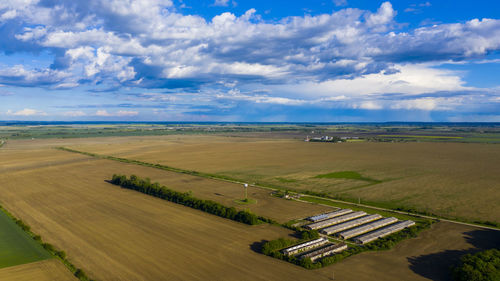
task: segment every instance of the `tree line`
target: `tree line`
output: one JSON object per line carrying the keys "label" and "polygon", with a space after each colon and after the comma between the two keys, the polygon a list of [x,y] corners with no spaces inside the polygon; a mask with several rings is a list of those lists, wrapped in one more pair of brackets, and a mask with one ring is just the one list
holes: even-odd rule
{"label": "tree line", "polygon": [[225,218],[251,225],[257,224],[261,222],[269,222],[270,220],[260,217],[248,211],[238,211],[233,207],[227,207],[219,203],[209,200],[204,200],[193,197],[190,193],[186,193],[175,191],[159,184],[158,182],[152,183],[149,178],[142,179],[132,174],[129,179],[124,175],[120,175],[114,174],[110,182],[121,187],[133,190],[159,198],[175,203],[199,210]]}

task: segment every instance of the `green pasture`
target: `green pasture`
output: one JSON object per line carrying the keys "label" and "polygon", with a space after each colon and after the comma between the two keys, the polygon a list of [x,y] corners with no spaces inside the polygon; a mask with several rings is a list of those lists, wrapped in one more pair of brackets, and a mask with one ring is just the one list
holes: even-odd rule
{"label": "green pasture", "polygon": [[29,263],[52,258],[51,254],[49,253],[18,226],[10,217],[0,210],[0,268],[8,267],[23,264]]}
{"label": "green pasture", "polygon": [[321,174],[314,177],[317,178],[325,178],[344,179],[361,180],[375,183],[379,183],[382,181],[363,176],[359,173],[355,171],[340,171],[338,172],[334,172],[325,174]]}

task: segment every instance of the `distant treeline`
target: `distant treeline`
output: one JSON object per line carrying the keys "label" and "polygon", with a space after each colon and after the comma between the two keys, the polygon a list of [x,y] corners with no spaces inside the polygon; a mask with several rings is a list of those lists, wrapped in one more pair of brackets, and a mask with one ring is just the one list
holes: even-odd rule
{"label": "distant treeline", "polygon": [[114,174],[110,182],[113,184],[118,185],[124,188],[130,189],[169,201],[206,212],[212,214],[225,218],[251,225],[257,224],[261,222],[272,222],[271,220],[260,217],[248,211],[238,211],[233,207],[227,207],[219,203],[209,200],[204,200],[193,197],[190,193],[184,193],[172,190],[156,182],[151,184],[150,179],[142,179],[132,174],[129,179],[124,175],[118,175]]}
{"label": "distant treeline", "polygon": [[56,248],[51,244],[44,242],[43,241],[40,235],[38,235],[32,232],[30,226],[23,221],[15,217],[9,212],[0,205],[0,211],[3,211],[8,216],[33,239],[43,247],[47,251],[54,256],[60,259],[63,263],[74,275],[76,277],[81,281],[95,281],[89,278],[82,269],[78,268],[67,259],[65,252]]}

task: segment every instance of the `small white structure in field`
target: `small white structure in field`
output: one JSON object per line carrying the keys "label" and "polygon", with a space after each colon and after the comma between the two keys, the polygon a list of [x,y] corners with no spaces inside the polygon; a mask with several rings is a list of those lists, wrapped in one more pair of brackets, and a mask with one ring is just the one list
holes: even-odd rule
{"label": "small white structure in field", "polygon": [[384,237],[391,234],[402,230],[405,228],[415,225],[415,222],[411,221],[412,220],[408,220],[406,221],[402,221],[391,225],[386,227],[364,235],[354,238],[354,242],[361,244],[365,244],[375,240],[379,238]]}
{"label": "small white structure in field", "polygon": [[382,216],[378,214],[375,214],[363,217],[346,222],[322,229],[319,231],[323,234],[330,235],[339,232],[365,224],[382,218]]}
{"label": "small white structure in field", "polygon": [[294,254],[323,245],[327,243],[329,239],[322,237],[320,238],[303,243],[282,250],[282,253],[288,255]]}
{"label": "small white structure in field", "polygon": [[329,244],[322,247],[318,249],[316,249],[310,252],[300,255],[299,259],[310,258],[312,262],[313,261],[314,261],[325,256],[327,256],[334,253],[338,253],[344,251],[348,246],[344,243],[340,243],[336,244]]}
{"label": "small white structure in field", "polygon": [[308,220],[314,222],[316,222],[328,219],[339,216],[354,212],[350,209],[340,209],[335,211],[322,214],[313,216],[306,218]]}
{"label": "small white structure in field", "polygon": [[305,226],[305,228],[313,230],[323,228],[332,225],[344,222],[361,217],[362,216],[364,216],[368,213],[361,211],[357,211],[359,212],[354,212],[344,215],[329,219],[310,224]]}
{"label": "small white structure in field", "polygon": [[338,235],[343,239],[348,239],[368,232],[397,222],[398,221],[397,219],[393,217],[388,217],[390,218],[386,218],[370,223],[348,230],[339,233]]}

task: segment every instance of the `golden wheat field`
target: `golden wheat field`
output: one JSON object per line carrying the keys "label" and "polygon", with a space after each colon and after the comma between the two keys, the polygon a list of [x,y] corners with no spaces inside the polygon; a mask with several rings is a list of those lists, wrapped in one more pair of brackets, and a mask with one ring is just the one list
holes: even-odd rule
{"label": "golden wheat field", "polygon": [[5,281],[74,281],[78,280],[70,272],[59,260],[52,259],[42,261],[14,266],[0,269],[0,280]]}
{"label": "golden wheat field", "polygon": [[[282,228],[270,225],[248,226],[128,190],[121,189],[104,181],[114,172],[143,174],[135,166],[103,160],[94,160],[87,157],[54,150],[52,160],[60,156],[63,163],[51,161],[50,165],[42,162],[40,168],[34,168],[33,163],[40,161],[36,150],[31,152],[33,164],[24,156],[12,162],[21,161],[26,164],[27,169],[10,170],[0,174],[1,188],[0,203],[17,217],[21,218],[48,242],[67,252],[69,258],[91,276],[100,280],[227,280],[279,280],[283,278],[291,280],[302,280],[309,277],[321,279],[321,273],[308,271],[261,255],[251,250],[250,246],[256,242],[287,236],[290,232]],[[12,156],[15,150],[2,151],[2,156]],[[66,161],[66,155],[76,158],[71,164]],[[165,172],[144,167],[154,173]]]}
{"label": "golden wheat field", "polygon": [[[247,181],[287,188],[322,192],[367,202],[374,202],[391,207],[401,207],[414,208],[450,218],[500,222],[500,174],[497,170],[500,166],[500,145],[488,144],[454,143],[387,143],[359,142],[335,144],[331,143],[311,143],[295,140],[216,136],[168,136],[164,137],[139,137],[123,138],[115,143],[116,138],[104,139],[92,144],[74,144],[72,148],[80,150],[162,164],[181,168],[225,175]],[[375,184],[369,181],[352,179],[332,178],[317,178],[315,176],[339,171],[355,171],[365,177],[381,182]]]}
{"label": "golden wheat field", "polygon": [[[173,189],[192,190],[195,196],[216,198],[230,196],[232,188],[236,189],[234,197],[242,192],[239,185],[220,187],[219,182],[203,179],[194,180],[188,175],[182,175],[151,168],[105,160],[100,160],[78,154],[52,149],[58,145],[70,145],[81,146],[87,143],[104,145],[113,139],[85,139],[87,140],[28,141],[10,142],[0,150],[0,204],[27,223],[48,242],[65,251],[72,262],[84,270],[90,277],[101,280],[329,280],[334,275],[336,280],[429,280],[429,274],[438,276],[447,274],[447,265],[453,264],[447,252],[453,252],[453,258],[471,249],[482,248],[475,242],[482,232],[476,228],[439,223],[416,239],[406,240],[390,251],[365,253],[349,258],[338,264],[318,270],[309,270],[259,254],[252,249],[256,242],[288,236],[291,232],[283,228],[270,225],[248,226],[112,185],[104,181],[114,173],[135,174],[157,180]],[[269,214],[282,220],[323,210],[324,207],[269,197],[266,190],[255,205],[247,205],[259,214]],[[435,267],[429,273],[424,270],[429,262],[438,264],[432,259],[443,256],[447,257],[441,267]],[[0,270],[0,279],[4,275],[15,271],[14,267]],[[497,241],[490,237],[481,241],[494,245]],[[67,280],[62,273],[51,280]],[[125,143],[136,139],[121,139]],[[221,192],[224,196],[209,194]],[[258,194],[259,189],[249,192]],[[268,202],[264,206],[258,202]]]}
{"label": "golden wheat field", "polygon": [[[109,180],[114,173],[130,175],[135,174],[141,177],[149,177],[152,181],[156,181],[175,190],[185,192],[191,191],[194,196],[219,202],[227,206],[233,206],[238,209],[248,209],[256,214],[271,218],[281,223],[296,219],[331,210],[331,208],[317,205],[305,204],[298,202],[285,200],[270,196],[271,191],[252,187],[248,187],[248,196],[257,202],[253,204],[240,204],[236,201],[244,198],[244,190],[242,185],[199,177],[140,166],[109,161],[105,161],[107,169],[103,170],[99,176],[101,181]],[[87,169],[92,169],[96,164],[94,159],[88,156],[56,150],[50,147],[42,148],[37,147],[32,149],[14,143],[10,145],[11,150],[4,151],[5,159],[19,159],[15,163],[4,160],[6,163],[0,171],[10,172],[33,169],[35,167],[54,167],[64,168],[73,163],[87,162]],[[17,147],[21,148],[22,153],[18,153]],[[32,157],[30,161],[27,157]]]}

